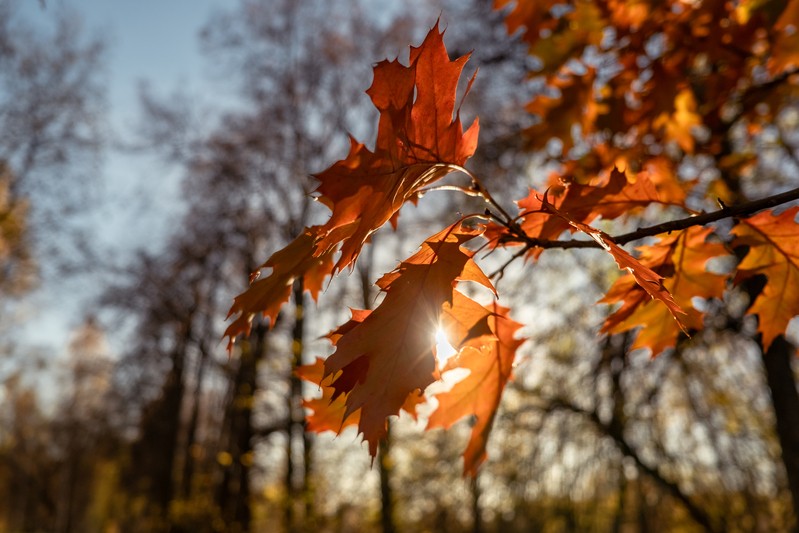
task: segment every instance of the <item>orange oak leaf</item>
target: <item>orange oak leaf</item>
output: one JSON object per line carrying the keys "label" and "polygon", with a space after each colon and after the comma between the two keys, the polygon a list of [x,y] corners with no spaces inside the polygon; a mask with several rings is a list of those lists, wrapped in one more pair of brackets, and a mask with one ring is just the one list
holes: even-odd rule
{"label": "orange oak leaf", "polygon": [[[722,243],[708,242],[708,238],[713,232],[712,228],[693,227],[682,231],[673,232],[654,245],[638,247],[640,263],[665,277],[663,284],[686,314],[683,318],[684,325],[693,331],[703,328],[703,313],[694,306],[692,299],[696,297],[707,299],[723,297],[727,276],[707,271],[707,262],[714,258],[729,255]],[[666,349],[675,346],[681,328],[670,316],[669,309],[651,299],[643,289],[635,283],[632,275],[620,277],[599,302],[609,304],[623,302],[622,306],[607,318],[601,332],[614,334],[641,327],[630,349],[650,348],[653,358]]]}
{"label": "orange oak leaf", "polygon": [[557,90],[558,96],[543,94],[536,96],[526,107],[527,111],[539,117],[541,121],[526,130],[532,148],[540,149],[545,147],[550,138],[558,138],[562,143],[562,150],[565,155],[574,145],[572,131],[573,125],[580,125],[584,133],[594,132],[596,120],[603,110],[602,106],[594,99],[593,88],[596,71],[591,68],[587,74],[580,76],[575,74],[566,66],[550,80],[553,88]]}
{"label": "orange oak leaf", "polygon": [[[318,357],[313,364],[301,366],[294,372],[302,379],[319,386],[322,392],[321,398],[303,399],[303,406],[311,411],[306,417],[307,430],[318,433],[329,431],[340,433],[344,428],[358,424],[360,417],[360,410],[346,415],[346,395],[337,395],[332,383],[337,376],[330,375],[325,377],[324,359]],[[331,331],[326,336],[334,346],[343,335],[362,322],[370,314],[372,310],[351,309],[351,318],[345,323]],[[402,408],[416,419],[416,406],[426,400],[421,393],[417,395],[410,395]]]}
{"label": "orange oak leaf", "polygon": [[598,217],[606,219],[614,219],[645,207],[654,203],[662,203],[654,183],[649,178],[646,174],[635,175],[635,181],[629,181],[625,172],[614,167],[606,178],[597,180],[587,185],[572,183],[566,189],[563,199],[558,208],[574,219],[589,224]]}
{"label": "orange oak leaf", "polygon": [[[551,204],[571,220],[589,224],[600,216],[606,219],[614,219],[645,207],[653,203],[683,205],[678,200],[661,201],[657,190],[647,173],[639,173],[633,183],[628,180],[625,172],[615,167],[603,177],[595,178],[590,184],[571,183],[567,184],[559,183],[547,190],[547,198],[552,198]],[[575,229],[565,218],[555,217],[543,207],[540,193],[532,188],[527,197],[518,202],[521,213],[520,227],[528,237],[539,239],[556,239],[564,230]],[[508,229],[495,224],[488,227],[487,237],[499,243]],[[541,253],[541,249],[532,248],[529,256],[536,257]]]}
{"label": "orange oak leaf", "polygon": [[691,154],[694,150],[694,139],[692,133],[692,129],[702,124],[702,117],[696,112],[697,104],[693,92],[689,89],[684,89],[675,96],[674,103],[674,111],[670,114],[665,112],[660,114],[653,122],[654,128],[663,128],[664,132],[664,138],[675,142],[686,152]]}
{"label": "orange oak leaf", "polygon": [[331,331],[325,337],[335,346],[340,338],[346,333],[362,322],[373,310],[368,309],[364,310],[350,308],[351,318],[345,323]]}
{"label": "orange oak leaf", "polygon": [[773,41],[772,52],[768,62],[768,68],[772,74],[778,75],[788,70],[799,68],[799,22],[799,0],[789,0],[774,26],[775,37]]}
{"label": "orange oak leaf", "polygon": [[[590,45],[597,46],[601,44],[606,23],[603,18],[602,11],[596,2],[584,1],[576,1],[571,4],[572,10],[560,12],[564,14],[558,17],[559,27],[568,27],[568,31],[554,31],[531,46],[529,52],[541,60],[543,72],[552,72],[574,55],[579,55],[581,50]],[[526,0],[530,3],[539,3],[539,0]],[[586,111],[591,114],[593,106],[589,106]],[[593,128],[593,118],[590,124]]]}
{"label": "orange oak leaf", "polygon": [[[555,239],[570,227],[569,223],[565,220],[559,217],[553,217],[550,213],[546,212],[541,200],[542,196],[536,189],[530,189],[528,196],[522,199],[517,202],[521,213],[521,221],[520,226],[527,236],[540,239]],[[559,205],[562,200],[562,194],[564,190],[562,187],[555,189],[552,202],[555,206]]]}
{"label": "orange oak leaf", "polygon": [[[369,235],[388,221],[396,222],[396,216],[405,202],[415,201],[420,190],[453,170],[452,165],[461,166],[475,152],[479,127],[477,119],[464,133],[456,103],[457,85],[468,55],[450,61],[443,41],[443,33],[435,26],[419,48],[411,47],[409,67],[395,61],[381,61],[374,69],[374,81],[367,92],[380,113],[375,150],[371,151],[353,139],[348,156],[316,176],[320,183],[316,191],[319,201],[331,209],[331,217],[323,227],[318,246],[320,250],[327,250],[342,240],[341,254],[334,267],[337,271],[353,263]],[[344,236],[335,234],[333,230],[344,226],[351,226]]]}
{"label": "orange oak leaf", "polygon": [[317,433],[328,431],[339,433],[346,427],[358,424],[360,417],[360,411],[356,411],[347,415],[346,411],[345,396],[340,396],[333,398],[335,391],[331,385],[335,377],[334,375],[324,376],[325,367],[323,358],[317,358],[313,364],[300,366],[295,372],[301,379],[317,385],[321,388],[322,394],[321,398],[303,399],[302,405],[311,412],[306,415],[306,430]]}
{"label": "orange oak leaf", "polygon": [[644,164],[642,170],[638,175],[638,179],[644,177],[654,185],[661,202],[671,205],[685,205],[686,193],[685,187],[690,186],[684,182],[681,182],[677,177],[674,167],[674,163],[667,158],[662,156],[650,157]]}
{"label": "orange oak leaf", "polygon": [[[291,291],[291,286],[295,279],[302,277],[305,288],[315,300],[322,288],[325,278],[331,274],[333,266],[333,250],[327,250],[319,253],[316,238],[319,226],[308,228],[300,235],[284,248],[276,252],[259,268],[259,272],[253,275],[253,280],[249,288],[241,294],[235,297],[227,318],[237,314],[237,318],[229,325],[224,334],[229,340],[228,351],[232,349],[235,338],[239,335],[249,333],[253,317],[259,312],[273,324],[282,306],[288,301]],[[258,279],[260,269],[271,269],[270,275],[262,279]]]}
{"label": "orange oak leaf", "polygon": [[[537,56],[543,64],[543,70],[547,71],[564,60],[569,55],[578,55],[588,44],[599,45],[605,24],[599,7],[592,2],[569,2],[571,9],[556,11],[553,7],[561,2],[554,0],[515,0],[513,9],[507,13],[505,21],[509,33],[513,34],[520,28],[525,28],[521,38],[530,45],[530,54]],[[494,0],[495,9],[505,8],[512,0]],[[570,31],[559,31],[564,27]]]}
{"label": "orange oak leaf", "polygon": [[469,375],[461,381],[455,384],[451,390],[436,395],[439,405],[429,418],[427,428],[441,427],[448,428],[463,417],[475,415],[476,421],[472,429],[470,440],[464,453],[464,474],[474,477],[487,456],[486,449],[488,439],[500,402],[503,391],[512,374],[513,364],[517,350],[524,340],[515,338],[515,334],[523,326],[509,317],[509,309],[494,303],[487,309],[489,326],[493,335],[489,338],[483,337],[463,347],[457,356],[448,360],[445,370],[465,368],[470,371]]}
{"label": "orange oak leaf", "polygon": [[342,395],[346,396],[345,418],[360,409],[359,430],[368,442],[371,455],[376,455],[378,441],[386,434],[386,418],[397,414],[410,395],[420,393],[438,377],[434,335],[444,304],[453,302],[454,285],[459,281],[474,281],[494,291],[492,284],[472,259],[473,253],[460,245],[481,234],[481,229],[469,229],[458,223],[427,239],[416,254],[402,262],[396,270],[383,276],[377,284],[386,295],[380,305],[361,322],[343,333],[336,343],[336,351],[325,361],[325,376],[333,376],[334,399]]}
{"label": "orange oak leaf", "polygon": [[737,281],[761,274],[766,276],[767,282],[748,312],[758,315],[759,321],[758,331],[762,333],[763,346],[766,351],[775,338],[784,333],[790,320],[799,313],[799,226],[795,221],[799,206],[793,206],[777,216],[770,209],[743,220],[731,230],[736,237],[733,246],[747,245],[749,249],[743,260],[738,266]]}
{"label": "orange oak leaf", "polygon": [[541,29],[552,29],[557,22],[549,10],[559,1],[555,0],[529,1],[499,0],[494,0],[494,9],[501,9],[513,3],[513,7],[506,17],[505,22],[509,34],[513,34],[521,28],[525,29],[523,36],[524,40],[532,46],[540,39]]}
{"label": "orange oak leaf", "polygon": [[[374,82],[367,92],[380,113],[375,150],[371,151],[353,139],[349,155],[319,175],[318,200],[332,210],[331,218],[323,225],[309,228],[285,248],[272,256],[261,268],[272,268],[270,275],[252,283],[248,290],[235,298],[228,316],[238,315],[225,332],[230,350],[237,335],[249,333],[253,316],[261,312],[272,323],[289,296],[291,281],[304,275],[307,290],[316,296],[326,277],[353,263],[370,234],[390,220],[394,225],[400,209],[406,201],[416,202],[420,189],[462,165],[475,152],[479,127],[477,119],[464,133],[456,107],[456,95],[459,78],[469,55],[451,61],[444,46],[442,33],[436,24],[419,48],[411,48],[409,66],[404,66],[397,61],[383,61],[374,68]],[[334,265],[331,260],[336,251],[341,252]]]}
{"label": "orange oak leaf", "polygon": [[471,299],[456,289],[451,300],[443,305],[439,325],[453,349],[458,350],[468,343],[478,341],[481,337],[493,335],[489,322],[491,311],[484,306]]}
{"label": "orange oak leaf", "polygon": [[658,300],[665,305],[680,328],[685,331],[686,327],[681,318],[686,314],[674,300],[672,296],[663,284],[663,277],[641,263],[613,241],[611,237],[602,231],[580,222],[573,220],[550,204],[545,193],[542,203],[544,209],[562,218],[575,228],[585,233],[595,241],[604,249],[613,256],[619,268],[629,271],[632,275],[635,282],[647,292],[651,298]]}

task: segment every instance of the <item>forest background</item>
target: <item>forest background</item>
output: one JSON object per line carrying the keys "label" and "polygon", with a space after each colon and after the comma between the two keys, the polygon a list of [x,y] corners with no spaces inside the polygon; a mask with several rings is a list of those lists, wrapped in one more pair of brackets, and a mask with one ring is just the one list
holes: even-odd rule
{"label": "forest background", "polygon": [[[371,67],[386,57],[408,62],[408,44],[418,46],[439,17],[451,59],[472,52],[465,79],[480,70],[459,111],[465,125],[480,116],[479,148],[467,164],[505,207],[550,183],[552,172],[590,173],[598,164],[581,138],[594,112],[580,96],[615,73],[601,40],[583,49],[566,39],[608,32],[589,23],[604,2],[555,3],[540,14],[543,33],[532,39],[507,16],[517,5],[498,9],[489,2],[244,1],[191,13],[164,46],[199,48],[206,66],[176,66],[208,75],[197,84],[147,79],[136,85],[137,107],[120,110],[119,81],[132,65],[115,66],[114,33],[87,27],[77,4],[0,1],[1,325],[0,530],[15,531],[530,531],[770,531],[796,528],[796,448],[786,448],[799,424],[780,425],[767,365],[776,364],[797,396],[793,346],[779,339],[782,357],[764,358],[756,317],[746,313],[760,287],[727,288],[723,297],[695,303],[703,329],[652,359],[652,349],[635,349],[636,330],[605,337],[597,332],[613,308],[595,304],[620,275],[600,250],[554,250],[524,264],[497,253],[479,255],[486,272],[501,271],[502,304],[512,307],[522,343],[488,443],[488,459],[473,476],[462,476],[473,416],[446,430],[423,431],[432,408],[393,420],[374,466],[353,427],[338,436],[305,432],[303,400],[317,396],[320,387],[300,380],[294,370],[332,352],[326,333],[351,318],[348,307],[370,309],[379,300],[373,282],[414,251],[433,228],[454,222],[446,216],[472,209],[461,198],[435,191],[404,211],[399,229],[377,231],[354,270],[331,281],[316,304],[297,290],[271,330],[260,322],[231,357],[222,342],[232,298],[246,288],[249,275],[308,225],[326,220],[309,199],[317,174],[346,155],[349,138],[373,139],[378,117],[365,92],[372,81]],[[689,99],[662,79],[668,115],[665,138],[645,141],[670,162],[677,181],[734,205],[796,188],[799,114],[790,46],[778,74],[761,80],[718,125],[701,122],[702,94]],[[796,14],[796,0],[790,3],[684,3],[694,9],[742,16]],[[656,65],[671,47],[668,34],[652,33],[640,61]],[[712,49],[696,55],[685,79],[716,71],[718,57]],[[662,220],[662,213],[648,209],[636,219],[601,228],[618,233]],[[586,83],[548,88],[563,61]],[[722,158],[698,148],[719,135],[727,144]],[[141,26],[142,45],[162,22],[152,12]],[[629,2],[625,12],[655,9],[646,2]],[[559,113],[558,102],[574,102],[571,113]],[[715,273],[729,269],[731,258],[712,266]],[[578,48],[583,67],[567,62]]]}

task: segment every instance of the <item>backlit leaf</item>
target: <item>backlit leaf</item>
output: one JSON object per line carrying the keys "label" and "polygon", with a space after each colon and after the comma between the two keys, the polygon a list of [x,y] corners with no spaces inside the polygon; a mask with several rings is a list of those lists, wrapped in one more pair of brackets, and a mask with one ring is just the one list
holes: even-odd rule
{"label": "backlit leaf", "polygon": [[524,340],[515,338],[516,333],[523,326],[509,317],[509,309],[495,303],[488,307],[488,323],[492,334],[489,338],[483,337],[466,344],[457,355],[449,360],[445,369],[465,368],[470,371],[468,376],[454,385],[450,391],[435,395],[439,405],[429,418],[428,428],[441,427],[447,428],[462,418],[468,416],[476,416],[476,421],[472,429],[470,440],[464,453],[464,475],[476,476],[478,469],[487,457],[486,448],[488,439],[504,389],[512,374],[514,360],[517,350]]}
{"label": "backlit leaf", "polygon": [[790,320],[799,313],[799,225],[795,221],[799,206],[793,206],[777,216],[770,210],[764,211],[740,222],[731,232],[736,235],[734,245],[748,245],[750,250],[738,266],[737,281],[759,274],[765,275],[767,279],[766,285],[750,308],[749,313],[758,315],[759,321],[758,331],[762,332],[764,349],[768,349],[774,339],[784,333]]}
{"label": "backlit leaf", "polygon": [[456,93],[459,79],[469,55],[450,60],[443,42],[443,33],[434,26],[420,47],[411,49],[409,66],[403,66],[398,60],[381,62],[374,68],[374,81],[367,92],[380,113],[375,151],[371,150],[352,139],[350,154],[345,158],[315,177],[321,182],[316,190],[319,201],[331,209],[331,217],[323,227],[318,247],[323,250],[333,246],[340,240],[333,230],[343,226],[353,226],[342,240],[341,255],[336,263],[336,269],[342,269],[353,262],[371,233],[394,218],[404,203],[416,199],[419,190],[454,170],[448,165],[463,165],[476,149],[478,130],[477,120],[464,134],[456,105]]}
{"label": "backlit leaf", "polygon": [[370,453],[375,456],[378,442],[386,434],[386,418],[396,414],[411,394],[419,394],[438,377],[434,336],[444,305],[453,302],[454,285],[459,281],[473,281],[493,290],[493,286],[472,259],[474,253],[460,246],[482,233],[456,224],[427,239],[419,252],[401,263],[396,270],[382,277],[377,284],[386,295],[378,307],[358,324],[343,333],[336,343],[336,350],[325,362],[325,376],[335,376],[331,385],[335,390],[333,398],[346,394],[345,418],[360,409],[359,431],[369,443]]}
{"label": "backlit leaf", "polygon": [[[726,248],[720,243],[707,241],[713,230],[709,228],[693,227],[686,230],[672,233],[653,245],[639,247],[639,262],[664,277],[663,285],[671,294],[676,302],[686,313],[682,320],[686,328],[699,331],[703,326],[703,313],[694,307],[693,298],[722,298],[725,289],[727,276],[707,271],[707,263],[712,259],[728,255]],[[651,299],[641,287],[635,283],[633,276],[627,275],[618,279],[600,302],[609,304],[623,302],[622,306],[608,317],[602,329],[603,333],[619,333],[641,327],[630,349],[649,348],[653,357],[666,349],[674,346],[681,331],[677,322],[671,318],[668,308]]]}

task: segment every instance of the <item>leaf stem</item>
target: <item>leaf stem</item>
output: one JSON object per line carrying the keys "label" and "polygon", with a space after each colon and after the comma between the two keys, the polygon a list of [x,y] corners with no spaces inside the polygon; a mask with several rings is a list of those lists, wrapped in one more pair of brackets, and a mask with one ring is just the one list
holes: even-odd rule
{"label": "leaf stem", "polygon": [[497,201],[492,196],[487,188],[482,183],[478,177],[466,168],[455,164],[447,164],[447,166],[453,170],[463,173],[471,179],[474,185],[476,193],[481,196],[503,216],[505,224],[512,224],[513,219]]}
{"label": "leaf stem", "polygon": [[482,196],[480,192],[468,188],[455,185],[438,185],[436,186],[432,186],[419,191],[420,196],[429,192],[440,191],[453,191],[460,192],[466,195],[474,197],[478,196]]}

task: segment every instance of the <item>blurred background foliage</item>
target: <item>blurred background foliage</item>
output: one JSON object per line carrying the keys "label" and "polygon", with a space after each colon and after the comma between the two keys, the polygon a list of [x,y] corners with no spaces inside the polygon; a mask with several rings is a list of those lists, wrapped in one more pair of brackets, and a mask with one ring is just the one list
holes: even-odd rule
{"label": "blurred background foliage", "polygon": [[[0,0],[0,491],[0,531],[114,532],[163,531],[787,531],[797,524],[753,325],[742,317],[748,301],[743,293],[709,306],[707,329],[658,359],[628,349],[627,335],[599,338],[596,331],[608,309],[593,305],[615,276],[593,251],[548,251],[532,269],[508,268],[501,289],[529,339],[503,401],[490,444],[489,459],[476,480],[462,479],[460,457],[470,429],[468,420],[449,431],[422,432],[424,423],[402,418],[392,422],[389,441],[374,466],[353,432],[337,437],[304,433],[302,399],[316,392],[293,375],[293,369],[331,351],[322,335],[349,317],[347,308],[374,305],[373,280],[411,252],[431,221],[461,206],[443,193],[404,214],[400,232],[380,231],[355,272],[334,281],[316,305],[298,291],[272,331],[258,323],[232,359],[220,341],[231,298],[245,287],[249,273],[319,215],[308,195],[314,186],[311,176],[347,153],[347,131],[360,139],[373,137],[375,116],[364,93],[375,61],[407,53],[441,14],[451,55],[473,52],[469,67],[481,69],[463,114],[481,119],[480,146],[470,165],[506,205],[548,178],[548,157],[526,145],[519,132],[532,126],[528,115],[519,111],[541,87],[527,75],[536,65],[522,39],[508,37],[502,13],[484,1],[407,2],[243,0],[211,17],[198,36],[211,70],[228,92],[212,97],[235,105],[209,106],[180,90],[164,95],[142,84],[139,121],[111,147],[105,129],[105,41],[91,36],[75,14],[43,4],[41,16],[54,17],[52,32],[36,29],[18,15],[14,0]],[[95,184],[115,179],[98,173],[97,159],[110,150],[124,150],[131,157],[148,158],[156,172],[181,169],[181,193],[168,224],[148,247],[112,256],[90,237],[94,228],[79,216],[99,201]],[[18,329],[37,322],[36,310],[23,304],[30,290],[74,279],[91,288],[80,307],[71,339],[62,347],[23,340]],[[796,103],[792,123],[763,132],[766,151],[779,144],[783,181],[796,184]],[[141,188],[144,203],[158,191]]]}

